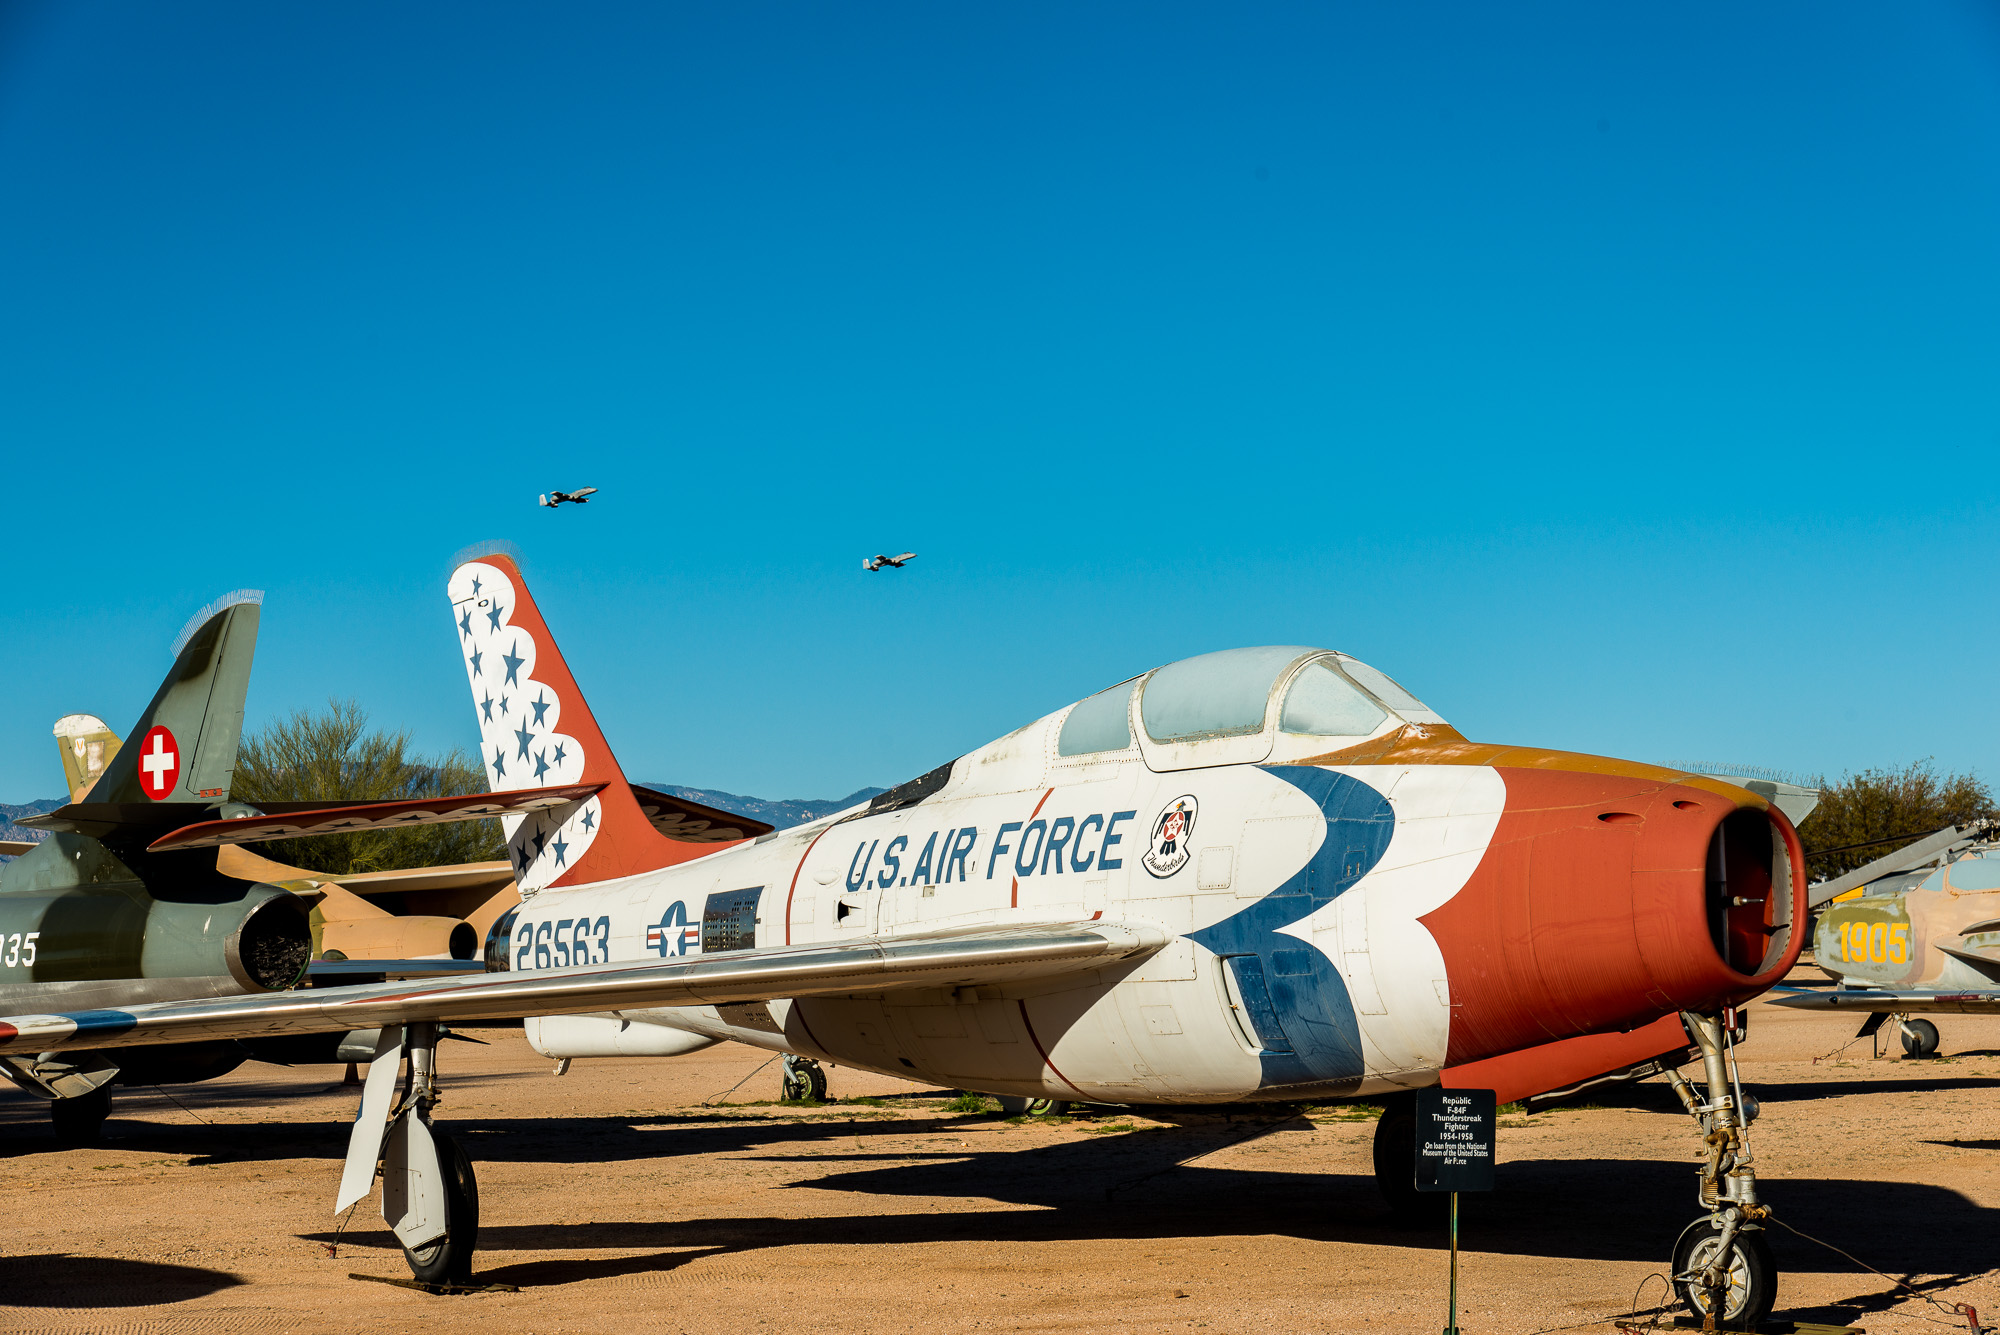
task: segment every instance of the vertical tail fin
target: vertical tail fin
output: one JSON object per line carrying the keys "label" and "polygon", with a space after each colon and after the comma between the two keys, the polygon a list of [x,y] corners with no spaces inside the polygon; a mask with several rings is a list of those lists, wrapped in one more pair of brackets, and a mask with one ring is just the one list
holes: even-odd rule
{"label": "vertical tail fin", "polygon": [[130,734],[131,744],[117,749],[90,792],[97,803],[137,803],[149,801],[216,802],[229,796],[260,617],[261,591],[241,590],[224,596],[195,614],[175,644],[176,662]]}
{"label": "vertical tail fin", "polygon": [[510,555],[492,554],[461,560],[451,574],[448,585],[456,636],[468,672],[490,788],[496,792],[573,783],[604,783],[606,788],[591,798],[549,811],[503,817],[509,848],[523,895],[550,885],[575,885],[627,876],[689,860],[716,847],[673,842],[659,834],[642,811],[533,600],[517,562]]}
{"label": "vertical tail fin", "polygon": [[83,802],[121,745],[121,739],[99,718],[86,714],[70,714],[58,719],[54,727],[71,803]]}

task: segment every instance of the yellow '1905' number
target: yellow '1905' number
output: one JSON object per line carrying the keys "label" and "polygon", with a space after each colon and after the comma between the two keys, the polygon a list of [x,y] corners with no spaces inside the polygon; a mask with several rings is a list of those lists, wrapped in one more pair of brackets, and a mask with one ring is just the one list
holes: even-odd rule
{"label": "yellow '1905' number", "polygon": [[1849,963],[1906,963],[1908,958],[1909,924],[1843,922],[1839,926],[1842,961]]}

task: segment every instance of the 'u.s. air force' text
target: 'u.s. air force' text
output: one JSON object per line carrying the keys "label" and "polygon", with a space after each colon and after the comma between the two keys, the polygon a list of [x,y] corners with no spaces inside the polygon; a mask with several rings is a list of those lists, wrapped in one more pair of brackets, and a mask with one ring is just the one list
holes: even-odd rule
{"label": "'u.s. air force' text", "polygon": [[[994,834],[984,859],[983,880],[1005,873],[1017,878],[1121,869],[1124,859],[1113,854],[1126,837],[1117,827],[1136,818],[1134,810],[1079,817],[1065,816],[1003,823]],[[856,845],[845,880],[849,892],[872,886],[884,889],[906,884],[931,885],[976,879],[981,859],[976,855],[981,833],[976,826],[929,832],[906,872],[903,867],[916,837],[898,834],[884,845],[879,839]]]}

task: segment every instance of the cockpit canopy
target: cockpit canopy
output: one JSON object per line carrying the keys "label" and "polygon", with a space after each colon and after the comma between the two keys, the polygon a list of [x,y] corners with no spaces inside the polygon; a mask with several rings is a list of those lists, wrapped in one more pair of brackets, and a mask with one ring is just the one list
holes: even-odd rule
{"label": "cockpit canopy", "polygon": [[1443,723],[1442,719],[1386,675],[1346,654],[1300,646],[1268,646],[1215,652],[1176,662],[1086,699],[1071,709],[1058,735],[1058,757],[1073,758],[1126,750],[1138,744],[1152,769],[1176,769],[1227,763],[1250,763],[1267,758],[1283,737],[1296,740],[1282,749],[1301,756],[1338,749],[1359,742],[1410,723]]}

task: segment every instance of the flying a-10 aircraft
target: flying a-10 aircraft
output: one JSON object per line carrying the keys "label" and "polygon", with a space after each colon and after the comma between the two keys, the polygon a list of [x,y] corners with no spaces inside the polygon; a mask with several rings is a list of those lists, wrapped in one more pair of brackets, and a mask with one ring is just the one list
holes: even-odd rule
{"label": "flying a-10 aircraft", "polygon": [[554,509],[564,503],[585,504],[598,489],[594,487],[584,487],[572,492],[557,491],[539,496],[539,505]]}
{"label": "flying a-10 aircraft", "polygon": [[[466,1275],[477,1230],[472,1163],[431,1118],[440,1022],[524,1016],[529,1042],[550,1056],[675,1055],[723,1040],[998,1096],[1154,1105],[1365,1098],[1391,1104],[1377,1132],[1378,1175],[1392,1201],[1412,1196],[1410,1091],[1433,1084],[1492,1089],[1503,1103],[1696,1045],[1705,1088],[1668,1074],[1707,1137],[1700,1217],[1676,1244],[1672,1273],[1683,1300],[1739,1326],[1768,1313],[1776,1288],[1722,1013],[1781,979],[1799,954],[1805,860],[1789,821],[1755,793],[1703,776],[1549,749],[1472,744],[1383,673],[1343,653],[1287,646],[1230,650],[1172,663],[1068,706],[837,816],[717,849],[673,842],[649,825],[511,557],[468,558],[449,577],[449,599],[495,801],[518,805],[504,817],[524,899],[489,976],[0,1018],[0,1051],[107,1051],[134,1043],[382,1028],[335,1208],[365,1196],[383,1158],[384,1210],[420,1280]],[[155,855],[309,832],[327,814],[204,819],[150,838]],[[385,1121],[406,1057],[409,1095]]]}
{"label": "flying a-10 aircraft", "polygon": [[879,554],[864,559],[863,570],[869,572],[876,572],[886,568],[902,568],[909,561],[915,558],[917,554],[913,552],[906,552],[893,556]]}

